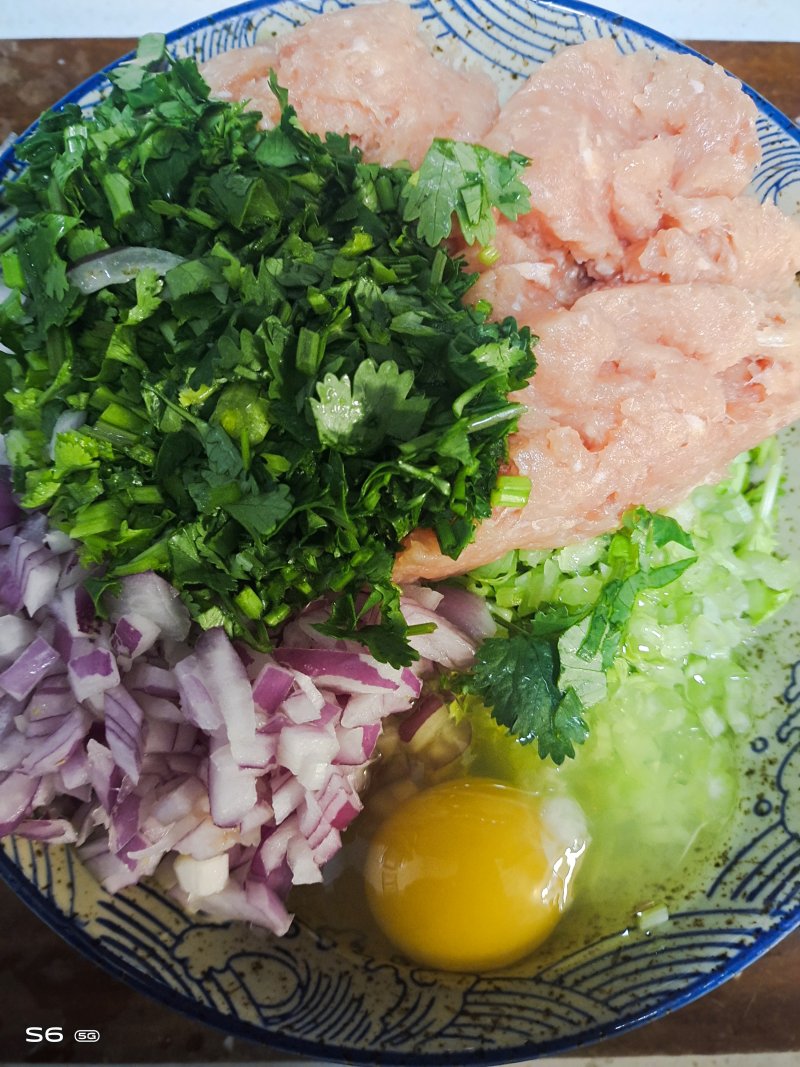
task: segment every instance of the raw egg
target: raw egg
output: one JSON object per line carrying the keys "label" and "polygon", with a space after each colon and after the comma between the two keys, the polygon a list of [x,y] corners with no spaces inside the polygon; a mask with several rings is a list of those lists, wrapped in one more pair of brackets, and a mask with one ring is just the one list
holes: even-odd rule
{"label": "raw egg", "polygon": [[573,875],[588,842],[585,821],[580,807],[568,797],[539,797],[493,780],[467,778],[449,781],[422,791],[400,805],[378,828],[370,844],[365,867],[366,893],[374,918],[389,940],[409,959],[432,968],[473,971],[505,966],[527,955],[549,936],[570,899]]}

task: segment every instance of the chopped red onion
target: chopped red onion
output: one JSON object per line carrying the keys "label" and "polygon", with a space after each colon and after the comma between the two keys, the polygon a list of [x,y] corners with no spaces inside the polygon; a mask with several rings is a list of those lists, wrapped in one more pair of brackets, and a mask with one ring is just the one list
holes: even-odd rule
{"label": "chopped red onion", "polygon": [[59,766],[66,762],[84,738],[91,718],[84,709],[77,707],[66,715],[51,719],[57,726],[51,733],[35,739],[21,763],[21,769],[30,776],[40,775],[57,770]]}
{"label": "chopped red onion", "polygon": [[179,696],[178,669],[169,670],[152,662],[139,661],[132,666],[126,676],[126,684],[129,689],[154,697],[170,701],[177,701]]}
{"label": "chopped red onion", "polygon": [[20,822],[16,827],[14,832],[19,836],[52,844],[71,844],[76,842],[77,838],[76,830],[67,819],[31,819]]}
{"label": "chopped red onion", "polygon": [[113,808],[108,840],[113,852],[118,853],[128,846],[135,840],[139,842],[140,836],[142,805],[142,798],[133,792],[118,801]]}
{"label": "chopped red onion", "polygon": [[272,805],[275,823],[279,825],[287,819],[298,807],[306,795],[306,790],[297,778],[290,774],[286,774],[280,784],[273,785],[272,794]]}
{"label": "chopped red onion", "polygon": [[220,853],[203,858],[196,858],[189,855],[181,854],[174,860],[173,869],[181,890],[186,893],[190,904],[198,900],[220,893],[224,890],[229,878],[229,865],[227,853],[223,849]]}
{"label": "chopped red onion", "polygon": [[96,615],[93,600],[82,585],[68,587],[60,592],[53,607],[54,613],[61,623],[70,637],[78,637],[89,635],[94,629]]}
{"label": "chopped red onion", "polygon": [[104,720],[106,737],[116,764],[130,779],[135,786],[138,782],[142,766],[143,746],[142,726],[143,720],[143,711],[135,699],[123,686],[119,685],[107,690],[104,695]]}
{"label": "chopped red onion", "polygon": [[441,698],[435,695],[431,695],[419,703],[409,716],[405,718],[398,728],[398,733],[402,741],[406,743],[410,742],[420,728],[443,704]]}
{"label": "chopped red onion", "polygon": [[84,747],[79,747],[72,754],[58,769],[58,776],[60,780],[60,791],[72,796],[84,796],[85,792],[91,781],[89,760]]}
{"label": "chopped red onion", "polygon": [[292,672],[282,669],[271,660],[266,663],[258,674],[253,684],[253,698],[257,707],[268,713],[274,712],[277,708],[288,695],[294,683],[294,676]]}
{"label": "chopped red onion", "polygon": [[336,727],[337,740],[339,744],[339,751],[334,761],[335,764],[357,766],[365,764],[372,758],[381,730],[381,724],[376,722],[368,725],[346,728],[340,725]]}
{"label": "chopped red onion", "polygon": [[4,667],[14,660],[25,648],[31,644],[36,634],[36,628],[30,620],[11,614],[0,616],[0,664]]}
{"label": "chopped red onion", "polygon": [[240,835],[236,829],[219,827],[209,817],[204,819],[180,841],[180,854],[199,860],[207,860],[225,853],[226,859],[226,870],[228,859],[227,854],[238,842]]}
{"label": "chopped red onion", "polygon": [[330,649],[319,649],[283,648],[276,651],[276,658],[282,665],[290,667],[298,673],[314,679],[316,684],[335,692],[372,692],[376,689],[396,690],[401,683],[399,679],[401,669],[392,668],[385,664],[380,664],[365,653],[360,654]]}
{"label": "chopped red onion", "polygon": [[59,664],[63,665],[57,652],[41,636],[37,636],[31,643],[0,676],[0,691],[4,691],[17,700],[22,700],[29,696],[40,682],[56,669]]}
{"label": "chopped red onion", "polygon": [[242,919],[284,934],[292,920],[283,902],[292,884],[319,881],[322,867],[341,847],[341,833],[362,809],[361,793],[385,717],[412,709],[421,693],[423,672],[435,661],[449,668],[472,653],[471,638],[437,611],[450,594],[416,587],[401,602],[409,622],[434,622],[437,632],[414,639],[423,658],[412,668],[395,669],[371,658],[360,645],[324,638],[313,625],[326,618],[327,606],[317,602],[287,628],[284,643],[271,656],[232,644],[221,629],[206,631],[189,646],[189,615],[174,589],[154,573],[124,578],[119,595],[109,603],[109,622],[97,616],[70,540],[49,531],[39,515],[25,521],[0,475],[0,591],[11,612],[0,615],[0,834],[16,831],[43,842],[74,844],[86,865],[111,893],[153,874],[164,859],[172,865],[177,899],[222,919]]}
{"label": "chopped red onion", "polygon": [[444,595],[442,591],[430,587],[413,584],[404,586],[403,591],[403,595],[406,600],[415,602],[427,610],[432,611],[437,611]]}
{"label": "chopped red onion", "polygon": [[70,684],[76,699],[82,702],[101,695],[119,685],[120,677],[118,666],[111,652],[86,638],[79,638],[73,641],[71,654],[68,664],[68,673]]}
{"label": "chopped red onion", "polygon": [[203,633],[197,641],[195,654],[204,685],[215,704],[223,722],[233,757],[240,761],[246,761],[248,748],[254,742],[256,728],[255,709],[251,684],[248,680],[244,666],[233,645],[221,629],[213,629]]}
{"label": "chopped red onion", "polygon": [[202,668],[197,657],[192,655],[176,664],[174,673],[180,695],[180,704],[188,720],[199,728],[211,734],[221,730],[223,723],[221,712],[206,684],[206,679],[201,677]]}
{"label": "chopped red onion", "polygon": [[458,586],[441,585],[437,588],[441,598],[436,607],[437,616],[445,619],[456,627],[475,643],[479,644],[496,633],[497,625],[488,607],[485,599]]}
{"label": "chopped red onion", "polygon": [[[56,591],[61,572],[61,566],[57,557],[52,556],[48,553],[47,558],[39,560],[26,574],[23,590],[23,604],[28,614],[32,617],[46,604],[52,600]],[[43,548],[42,552],[48,552]]]}
{"label": "chopped red onion", "polygon": [[328,769],[338,750],[338,744],[334,731],[313,724],[307,725],[292,725],[285,726],[281,733],[278,748],[278,763],[292,772],[307,790],[312,791],[320,788],[324,782]]}
{"label": "chopped red onion", "polygon": [[4,835],[13,831],[26,817],[35,794],[39,783],[38,779],[20,771],[15,771],[4,774],[0,780],[0,835]]}
{"label": "chopped red onion", "polygon": [[111,638],[111,647],[118,658],[122,657],[131,660],[144,653],[155,644],[161,632],[159,625],[153,620],[135,613],[131,613],[118,619]]}
{"label": "chopped red onion", "polygon": [[436,613],[421,606],[413,600],[402,597],[401,604],[403,614],[409,626],[432,624],[434,628],[432,632],[410,637],[409,642],[418,654],[450,670],[464,669],[474,660],[476,645],[461,630]]}

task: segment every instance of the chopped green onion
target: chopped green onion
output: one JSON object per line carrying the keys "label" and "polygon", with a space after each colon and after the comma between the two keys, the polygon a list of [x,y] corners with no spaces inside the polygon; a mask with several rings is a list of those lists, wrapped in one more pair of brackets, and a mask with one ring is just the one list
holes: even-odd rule
{"label": "chopped green onion", "polygon": [[484,266],[492,266],[502,257],[499,251],[494,245],[485,246],[478,255],[479,262]]}
{"label": "chopped green onion", "polygon": [[118,172],[107,172],[101,179],[102,187],[112,212],[113,222],[117,224],[133,215],[135,210],[131,196],[131,185],[127,178]]}
{"label": "chopped green onion", "polygon": [[665,924],[670,920],[670,915],[667,907],[662,904],[657,905],[652,905],[636,912],[638,928],[644,932],[648,932],[657,927]]}
{"label": "chopped green onion", "polygon": [[257,593],[249,586],[243,586],[234,598],[237,605],[244,614],[249,618],[253,620],[259,620],[263,612],[263,603]]}
{"label": "chopped green onion", "polygon": [[526,476],[499,476],[496,486],[491,496],[491,506],[495,508],[502,507],[521,508],[527,504],[531,489],[531,480]]}
{"label": "chopped green onion", "polygon": [[322,359],[323,347],[319,333],[306,327],[300,327],[297,344],[296,363],[298,370],[302,373],[310,377],[316,373]]}

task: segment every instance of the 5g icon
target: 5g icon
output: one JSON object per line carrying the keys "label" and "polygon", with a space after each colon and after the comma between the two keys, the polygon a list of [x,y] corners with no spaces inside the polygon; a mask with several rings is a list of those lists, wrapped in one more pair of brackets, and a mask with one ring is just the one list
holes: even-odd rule
{"label": "5g icon", "polygon": [[82,1043],[92,1043],[100,1041],[100,1034],[98,1030],[94,1029],[80,1029],[75,1031],[74,1036],[74,1041]]}

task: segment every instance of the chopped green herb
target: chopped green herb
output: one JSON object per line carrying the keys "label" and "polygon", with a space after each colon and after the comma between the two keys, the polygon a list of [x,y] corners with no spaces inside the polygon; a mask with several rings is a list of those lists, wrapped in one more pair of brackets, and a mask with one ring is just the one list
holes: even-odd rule
{"label": "chopped green herb", "polygon": [[521,633],[487,639],[478,650],[475,664],[464,682],[462,691],[480,696],[483,702],[491,708],[493,717],[523,743],[537,742],[540,758],[551,758],[557,765],[575,754],[575,745],[583,742],[588,734],[587,726],[582,716],[583,704],[572,686],[563,691],[559,687],[559,663],[555,643],[547,639],[536,639],[531,634]]}
{"label": "chopped green herb", "polygon": [[[431,244],[437,244],[450,235],[454,214],[466,243],[488,246],[496,230],[493,208],[512,220],[530,210],[530,192],[519,176],[529,160],[514,151],[505,157],[482,146],[443,139],[436,139],[404,191],[404,217],[406,221],[419,220],[419,233]],[[488,263],[496,260],[497,252],[488,252]]]}
{"label": "chopped green herb", "polygon": [[[20,218],[2,265],[13,293],[0,308],[0,340],[12,351],[3,364],[3,426],[17,490],[26,507],[47,507],[51,522],[82,542],[82,561],[106,567],[95,593],[124,575],[153,568],[177,587],[195,619],[268,648],[273,628],[315,597],[337,594],[329,630],[364,641],[376,656],[400,664],[413,659],[390,572],[402,539],[419,525],[434,529],[444,552],[456,558],[490,510],[497,474],[521,408],[507,399],[535,370],[530,333],[513,322],[489,323],[489,305],[463,305],[474,278],[438,245],[456,215],[467,239],[487,242],[494,228],[493,207],[512,217],[527,204],[518,175],[525,161],[443,141],[435,143],[419,172],[366,164],[344,136],[307,134],[274,78],[271,85],[283,108],[279,126],[265,133],[244,106],[213,100],[193,61],[168,58],[162,37],[145,37],[134,61],[112,73],[113,89],[88,118],[75,104],[47,114],[17,152],[27,168],[3,193]],[[70,270],[81,260],[114,249],[116,267],[124,249],[156,249],[181,259],[161,272],[131,266],[131,279],[86,293],[70,282]],[[84,425],[50,443],[56,420],[66,411],[84,413]],[[375,608],[382,621],[361,625]]]}

